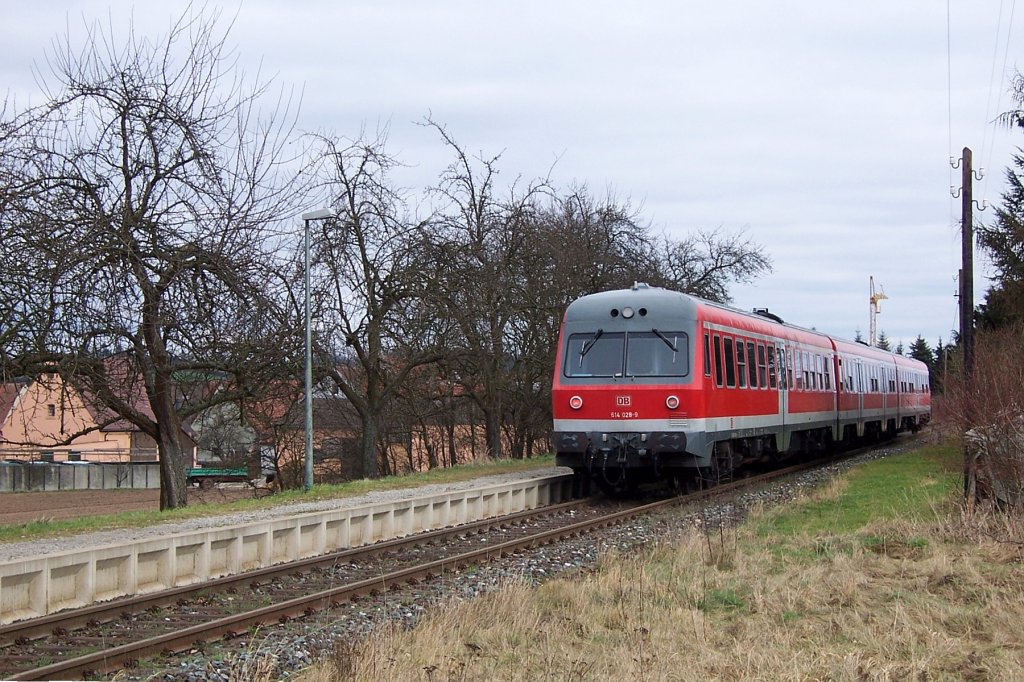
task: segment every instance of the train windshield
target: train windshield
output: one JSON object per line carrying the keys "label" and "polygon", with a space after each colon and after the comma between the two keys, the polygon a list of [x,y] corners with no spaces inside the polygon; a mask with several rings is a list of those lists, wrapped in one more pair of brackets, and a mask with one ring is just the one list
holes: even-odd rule
{"label": "train windshield", "polygon": [[608,377],[621,375],[623,366],[623,355],[625,336],[622,332],[608,333],[598,330],[597,332],[584,334],[572,334],[569,339],[566,357],[565,375],[577,377]]}
{"label": "train windshield", "polygon": [[679,377],[689,374],[688,357],[688,337],[684,332],[652,330],[652,332],[629,332],[627,343],[626,376]]}
{"label": "train windshield", "polygon": [[597,332],[570,335],[565,356],[564,374],[569,377],[604,377],[625,376],[648,377],[685,377],[689,372],[688,360],[689,356],[688,337],[684,332],[654,330],[647,332]]}

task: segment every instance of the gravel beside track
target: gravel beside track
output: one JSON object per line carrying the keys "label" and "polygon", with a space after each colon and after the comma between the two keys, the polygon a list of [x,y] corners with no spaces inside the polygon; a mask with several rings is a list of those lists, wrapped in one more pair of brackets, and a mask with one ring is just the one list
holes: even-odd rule
{"label": "gravel beside track", "polygon": [[274,669],[274,679],[285,679],[326,655],[330,655],[337,641],[349,646],[382,625],[412,627],[432,606],[449,599],[470,599],[516,580],[536,585],[555,577],[593,569],[601,556],[614,552],[629,552],[669,540],[694,527],[731,526],[741,521],[753,506],[771,507],[789,502],[860,463],[905,452],[925,442],[916,438],[905,438],[892,445],[768,484],[755,490],[743,491],[703,505],[682,507],[507,558],[469,570],[447,574],[444,580],[437,580],[340,606],[331,613],[261,631],[258,635],[208,645],[189,654],[144,664],[144,670],[120,672],[117,680],[158,679],[172,681],[239,680],[246,670],[264,669],[267,663]]}
{"label": "gravel beside track", "polygon": [[[377,491],[360,496],[280,505],[269,505],[263,508],[139,528],[111,530],[49,538],[36,539],[29,542],[0,543],[0,561],[51,554],[70,550],[142,541],[150,538],[204,529],[243,524],[311,512],[349,508],[395,500],[438,494],[448,491],[483,487],[515,480],[572,472],[568,468],[546,467],[537,469],[488,476],[451,484],[434,484],[398,490]],[[56,509],[77,508],[95,513],[110,513],[109,509],[93,512],[89,495],[116,499],[122,503],[118,510],[124,511],[128,502],[140,496],[133,493],[143,493],[143,500],[157,491],[115,491],[71,491],[52,493],[14,493],[18,498],[5,498],[6,494],[0,495],[0,504],[14,505],[11,510],[22,509],[31,501],[32,505],[50,504]],[[216,495],[221,494],[225,499],[234,497],[232,488],[223,487],[203,492],[209,496],[208,501],[217,501]],[[251,497],[253,491],[243,484],[238,484],[239,497]],[[20,523],[24,520],[8,520],[0,509],[0,523]],[[42,498],[29,496],[51,496],[48,502]],[[13,510],[9,517],[14,518]]]}

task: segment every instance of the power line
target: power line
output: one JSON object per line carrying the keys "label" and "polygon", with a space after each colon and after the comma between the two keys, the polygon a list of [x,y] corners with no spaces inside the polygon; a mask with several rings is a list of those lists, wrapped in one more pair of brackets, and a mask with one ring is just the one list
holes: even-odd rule
{"label": "power line", "polygon": [[[1011,0],[1009,19],[1007,23],[1006,36],[1004,47],[1004,54],[1001,74],[1004,79],[1007,72],[1008,57],[1010,41],[1012,32],[1016,0]],[[994,153],[995,139],[995,134],[993,134],[987,154],[986,159],[986,166],[991,168],[992,157]],[[996,106],[997,113],[1001,108],[1001,101],[1005,87],[1001,85],[998,91]],[[982,198],[987,200],[987,192],[988,178],[987,175],[982,187]],[[994,125],[992,121],[987,121],[986,131],[990,125]],[[1000,9],[1000,21],[1002,16],[1002,3]],[[998,49],[998,33],[997,38],[996,49]],[[985,118],[988,119],[988,111]],[[995,65],[993,61],[993,69]]]}
{"label": "power line", "polygon": [[999,14],[995,31],[990,71],[990,79],[986,101],[986,107],[983,124],[983,137],[981,145],[982,155],[984,158],[986,151],[986,144],[988,136],[988,131],[992,121],[991,111],[992,97],[994,85],[996,78],[996,66],[999,47],[1003,13],[1003,0],[1000,0]]}
{"label": "power line", "polygon": [[[947,45],[947,105],[948,155],[951,160],[953,159],[952,128],[952,89],[951,85],[952,81],[951,74],[951,15],[950,4],[951,0],[947,0],[947,29],[946,33]],[[951,196],[949,200],[949,220],[951,226],[953,224],[954,210],[953,197]],[[950,165],[949,174],[949,186],[953,187],[953,169]]]}

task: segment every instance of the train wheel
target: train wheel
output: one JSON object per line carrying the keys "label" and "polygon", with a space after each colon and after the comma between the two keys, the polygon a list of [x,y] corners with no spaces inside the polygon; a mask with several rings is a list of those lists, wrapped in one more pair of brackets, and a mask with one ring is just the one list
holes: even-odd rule
{"label": "train wheel", "polygon": [[684,495],[696,492],[705,487],[700,469],[684,469],[672,475],[670,482],[671,491],[675,495]]}
{"label": "train wheel", "polygon": [[575,499],[586,497],[590,495],[591,479],[586,469],[573,469],[572,490],[572,497]]}

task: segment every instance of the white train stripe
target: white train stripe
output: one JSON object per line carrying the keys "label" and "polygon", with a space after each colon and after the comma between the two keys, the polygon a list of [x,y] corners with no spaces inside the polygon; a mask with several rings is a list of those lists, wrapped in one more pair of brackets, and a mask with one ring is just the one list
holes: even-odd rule
{"label": "white train stripe", "polygon": [[[554,419],[554,431],[563,432],[651,432],[669,431],[710,432],[773,428],[781,428],[779,414],[768,415],[700,418],[677,418],[620,420],[604,419]],[[785,426],[790,428],[818,424],[833,424],[838,415],[831,411],[786,414]],[[854,412],[840,412],[838,418],[841,422],[876,421],[884,416],[896,417],[895,411],[868,410],[860,417]]]}

